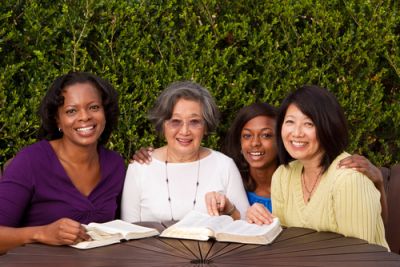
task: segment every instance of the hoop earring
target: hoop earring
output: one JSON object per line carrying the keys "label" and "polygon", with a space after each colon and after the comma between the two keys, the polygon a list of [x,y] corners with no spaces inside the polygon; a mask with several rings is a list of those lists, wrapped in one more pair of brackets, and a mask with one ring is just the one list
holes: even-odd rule
{"label": "hoop earring", "polygon": [[62,129],[60,128],[58,128],[59,132],[62,133]]}

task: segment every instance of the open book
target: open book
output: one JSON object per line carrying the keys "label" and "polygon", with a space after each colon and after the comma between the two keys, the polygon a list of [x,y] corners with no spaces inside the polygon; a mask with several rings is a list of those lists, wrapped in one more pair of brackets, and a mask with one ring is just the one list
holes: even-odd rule
{"label": "open book", "polygon": [[91,240],[81,242],[70,246],[80,249],[88,249],[112,244],[121,242],[121,240],[126,240],[144,238],[160,234],[156,229],[152,228],[145,227],[133,224],[120,220],[114,220],[109,222],[103,223],[92,223],[83,226],[86,228],[87,233],[91,238]]}
{"label": "open book", "polygon": [[229,216],[225,215],[217,216],[211,216],[207,214],[196,211],[191,211],[181,220],[163,231],[160,236],[165,237],[200,240],[206,241],[211,237],[219,241],[253,244],[269,244],[278,236],[282,229],[278,218],[274,218],[273,222],[269,225],[264,225],[260,226],[255,224],[250,224],[243,220],[234,220]]}

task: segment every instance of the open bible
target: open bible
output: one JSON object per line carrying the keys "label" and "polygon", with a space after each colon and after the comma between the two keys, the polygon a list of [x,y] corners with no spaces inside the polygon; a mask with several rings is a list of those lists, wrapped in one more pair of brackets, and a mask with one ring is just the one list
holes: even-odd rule
{"label": "open bible", "polygon": [[210,238],[214,238],[218,241],[232,242],[252,244],[270,244],[278,236],[282,229],[278,218],[274,218],[273,222],[269,225],[264,225],[260,226],[255,224],[250,224],[243,220],[234,220],[229,216],[225,215],[217,216],[211,216],[207,214],[196,211],[191,211],[181,220],[163,231],[159,236],[164,237],[200,240],[206,241]]}
{"label": "open bible", "polygon": [[88,249],[112,244],[121,242],[121,240],[126,240],[144,238],[160,234],[156,229],[152,228],[145,227],[133,224],[120,220],[114,220],[109,222],[103,223],[92,223],[83,226],[86,228],[87,233],[91,238],[90,240],[81,242],[71,246],[75,248],[82,249]]}

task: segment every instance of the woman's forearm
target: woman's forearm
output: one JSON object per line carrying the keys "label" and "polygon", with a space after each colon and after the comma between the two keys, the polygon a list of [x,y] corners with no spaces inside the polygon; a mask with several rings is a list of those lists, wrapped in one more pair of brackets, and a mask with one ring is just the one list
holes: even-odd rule
{"label": "woman's forearm", "polygon": [[14,228],[10,227],[0,226],[0,254],[4,254],[5,253],[9,250],[16,247],[26,244],[36,242],[35,238],[36,238],[38,230],[38,227],[34,227]]}

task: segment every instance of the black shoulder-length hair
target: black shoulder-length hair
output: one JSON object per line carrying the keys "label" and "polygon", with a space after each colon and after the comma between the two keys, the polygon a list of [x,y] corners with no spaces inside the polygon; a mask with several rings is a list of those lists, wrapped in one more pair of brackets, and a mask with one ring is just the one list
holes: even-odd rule
{"label": "black shoulder-length hair", "polygon": [[[250,175],[249,170],[249,165],[241,152],[241,133],[243,128],[247,122],[254,118],[259,116],[263,116],[271,118],[276,119],[277,115],[277,109],[274,107],[266,103],[254,103],[241,109],[236,116],[225,138],[221,151],[225,154],[233,159],[237,166],[240,172],[246,191],[254,191],[256,188],[256,183]],[[279,165],[278,158],[277,159],[277,165]]]}
{"label": "black shoulder-length hair", "polygon": [[90,83],[96,87],[101,94],[106,121],[106,125],[104,130],[100,137],[98,144],[104,145],[108,140],[112,132],[117,126],[119,113],[118,102],[118,96],[116,91],[110,83],[100,78],[93,74],[85,72],[70,72],[70,73],[60,76],[53,82],[42,100],[38,113],[41,119],[41,125],[39,129],[38,138],[41,139],[53,140],[61,138],[62,134],[58,129],[57,122],[58,108],[64,104],[64,98],[62,94],[65,88],[72,85],[80,83]]}
{"label": "black shoulder-length hair", "polygon": [[276,132],[277,138],[278,153],[281,163],[286,165],[293,160],[285,148],[282,140],[281,131],[287,109],[292,104],[301,110],[301,112],[310,118],[313,122],[316,128],[316,135],[321,147],[325,151],[320,164],[324,173],[336,157],[345,150],[349,141],[347,121],[346,121],[343,110],[334,95],[326,89],[315,85],[304,85],[288,95],[283,101],[280,107],[276,126],[277,128]]}

